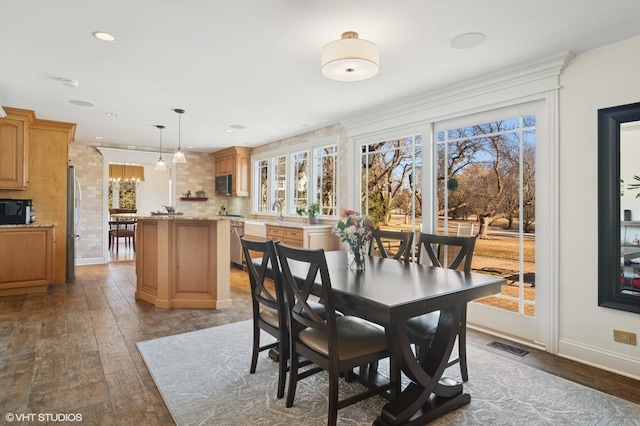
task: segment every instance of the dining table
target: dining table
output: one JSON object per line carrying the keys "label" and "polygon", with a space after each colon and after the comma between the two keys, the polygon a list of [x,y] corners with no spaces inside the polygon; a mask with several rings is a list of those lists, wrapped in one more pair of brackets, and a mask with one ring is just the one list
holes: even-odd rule
{"label": "dining table", "polygon": [[[364,270],[359,271],[348,269],[346,252],[340,251],[325,252],[332,288],[332,294],[337,309],[346,314],[358,316],[385,327],[391,354],[397,366],[411,382],[403,390],[398,386],[398,393],[393,395],[373,424],[377,426],[398,425],[424,425],[470,402],[471,398],[464,390],[462,382],[443,376],[459,331],[463,309],[472,300],[498,293],[507,280],[499,277],[435,267],[381,257],[366,256]],[[438,326],[424,365],[419,364],[412,350],[405,322],[408,318],[440,310]],[[293,276],[306,277],[306,270],[302,264],[289,261]],[[321,284],[319,276],[317,282],[319,291]]]}

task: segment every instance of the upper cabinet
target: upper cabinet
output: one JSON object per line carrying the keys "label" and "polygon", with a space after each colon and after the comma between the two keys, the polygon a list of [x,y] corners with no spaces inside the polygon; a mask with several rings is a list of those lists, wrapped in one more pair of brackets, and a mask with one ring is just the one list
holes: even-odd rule
{"label": "upper cabinet", "polygon": [[232,175],[231,184],[232,188],[231,195],[248,197],[250,193],[250,161],[251,149],[242,147],[231,147],[214,153],[215,163],[215,176]]}
{"label": "upper cabinet", "polygon": [[0,119],[0,189],[24,190],[28,185],[28,127],[33,122],[34,116],[32,111],[9,108],[5,108],[8,117]]}

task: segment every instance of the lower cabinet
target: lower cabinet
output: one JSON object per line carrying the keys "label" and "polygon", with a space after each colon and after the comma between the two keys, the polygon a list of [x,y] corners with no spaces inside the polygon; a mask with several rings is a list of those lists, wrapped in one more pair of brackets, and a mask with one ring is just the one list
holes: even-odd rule
{"label": "lower cabinet", "polygon": [[0,227],[0,295],[24,294],[46,291],[48,285],[53,283],[54,261],[54,225],[48,226]]}
{"label": "lower cabinet", "polygon": [[285,244],[297,247],[313,249],[322,248],[326,251],[332,251],[339,250],[339,241],[337,237],[331,233],[332,225],[321,225],[305,226],[301,225],[298,227],[289,225],[283,226],[271,225],[267,225],[266,228],[267,239],[277,240]]}

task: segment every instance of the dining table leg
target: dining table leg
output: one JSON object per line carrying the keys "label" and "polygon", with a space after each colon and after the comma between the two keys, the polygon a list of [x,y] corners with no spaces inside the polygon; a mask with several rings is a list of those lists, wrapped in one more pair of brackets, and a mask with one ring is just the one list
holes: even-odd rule
{"label": "dining table leg", "polygon": [[393,323],[386,326],[386,332],[390,345],[392,356],[400,369],[412,382],[394,399],[384,406],[381,414],[373,424],[377,426],[404,425],[418,426],[426,424],[445,414],[470,402],[470,395],[464,392],[462,383],[452,379],[442,377],[452,351],[459,329],[463,306],[459,305],[441,310],[439,323],[424,365],[420,365],[411,348],[408,332],[404,320]]}

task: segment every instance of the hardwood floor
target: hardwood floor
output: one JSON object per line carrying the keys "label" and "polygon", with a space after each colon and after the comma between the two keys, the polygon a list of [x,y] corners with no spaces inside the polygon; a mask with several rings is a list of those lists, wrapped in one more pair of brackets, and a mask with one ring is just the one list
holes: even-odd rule
{"label": "hardwood floor", "polygon": [[[76,281],[65,286],[51,286],[46,294],[0,297],[0,413],[32,413],[47,413],[82,414],[82,425],[163,425],[174,423],[135,345],[137,342],[224,324],[251,318],[250,297],[246,273],[232,267],[231,281],[232,307],[219,310],[177,309],[169,310],[157,309],[147,303],[135,300],[135,262],[127,261],[102,265],[77,267]],[[533,367],[640,404],[640,382],[527,348],[531,352],[524,357],[515,359]],[[485,345],[497,338],[468,330],[469,345]]]}

